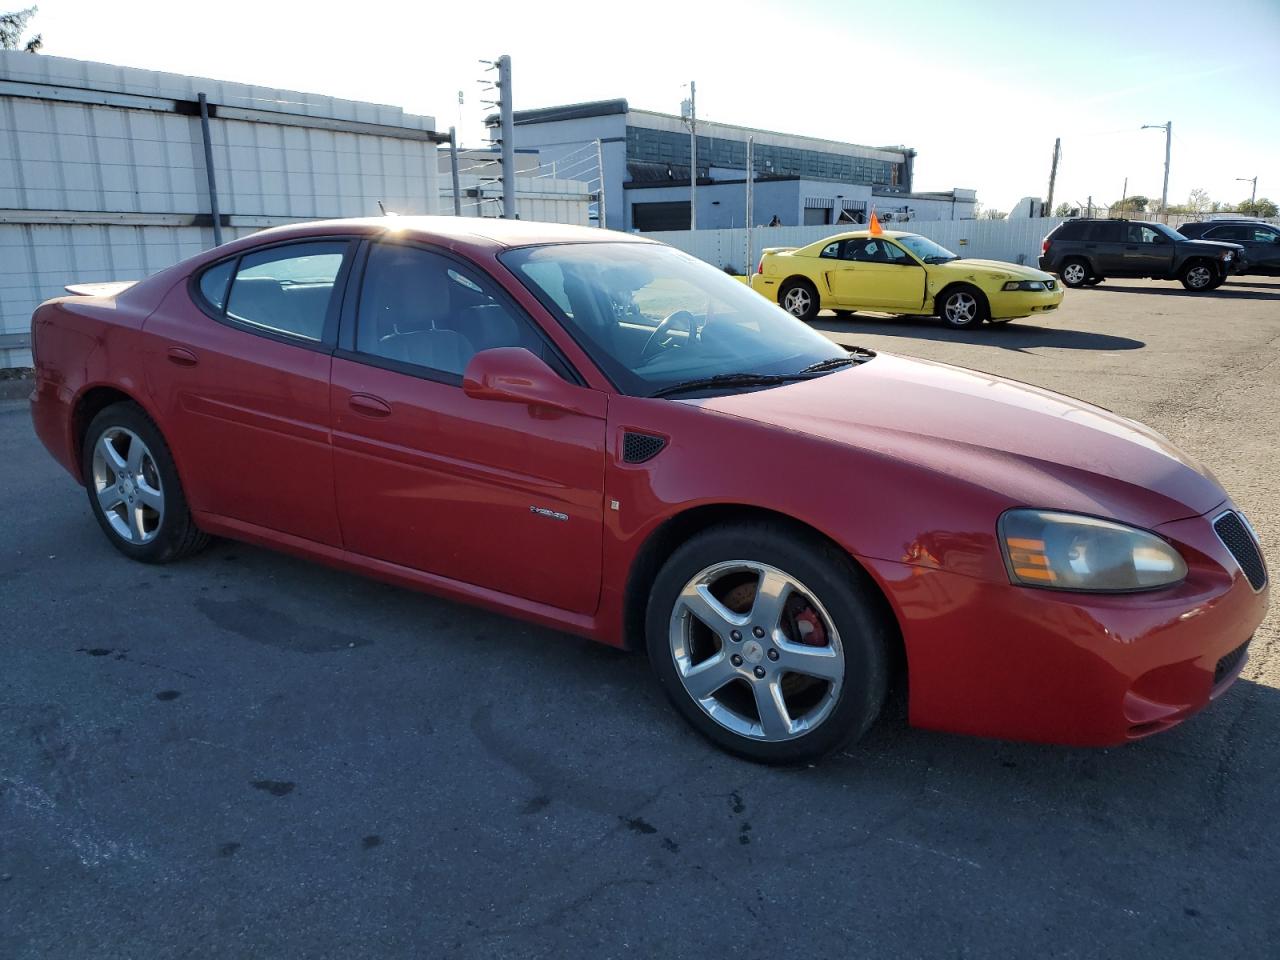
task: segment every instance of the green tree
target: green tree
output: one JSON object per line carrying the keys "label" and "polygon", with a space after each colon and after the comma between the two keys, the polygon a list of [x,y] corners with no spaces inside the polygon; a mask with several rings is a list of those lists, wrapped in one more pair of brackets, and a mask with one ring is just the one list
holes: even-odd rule
{"label": "green tree", "polygon": [[37,53],[43,45],[42,37],[38,34],[29,38],[24,44],[22,37],[30,20],[38,11],[37,5],[26,9],[9,13],[0,13],[0,49],[22,49],[28,52]]}
{"label": "green tree", "polygon": [[1141,213],[1146,211],[1150,201],[1145,195],[1133,195],[1113,203],[1110,209],[1113,216],[1120,217],[1135,213]]}
{"label": "green tree", "polygon": [[1077,208],[1066,202],[1062,202],[1053,210],[1053,216],[1058,217],[1070,217]]}
{"label": "green tree", "polygon": [[982,210],[979,219],[992,220],[1003,220],[1007,218],[1007,213],[993,208],[987,208]]}
{"label": "green tree", "polygon": [[1269,218],[1273,218],[1280,214],[1276,203],[1265,197],[1255,201],[1245,200],[1236,205],[1236,212],[1249,216]]}

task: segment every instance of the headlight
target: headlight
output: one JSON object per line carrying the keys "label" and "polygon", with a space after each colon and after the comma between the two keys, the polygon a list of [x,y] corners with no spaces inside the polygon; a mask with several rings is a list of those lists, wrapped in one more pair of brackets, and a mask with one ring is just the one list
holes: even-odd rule
{"label": "headlight", "polygon": [[1119,592],[1153,589],[1177,583],[1187,576],[1186,564],[1176,549],[1153,533],[1124,525],[1083,515],[1017,508],[1002,515],[999,522],[999,537],[1009,575],[1014,584],[1057,589],[1096,592]]}
{"label": "headlight", "polygon": [[1005,291],[1042,291],[1046,289],[1046,285],[1043,281],[1025,280],[1023,281],[1010,281],[1005,283],[1002,289]]}
{"label": "headlight", "polygon": [[1223,253],[1222,258],[1225,261],[1230,261],[1234,255],[1233,251],[1227,251]]}

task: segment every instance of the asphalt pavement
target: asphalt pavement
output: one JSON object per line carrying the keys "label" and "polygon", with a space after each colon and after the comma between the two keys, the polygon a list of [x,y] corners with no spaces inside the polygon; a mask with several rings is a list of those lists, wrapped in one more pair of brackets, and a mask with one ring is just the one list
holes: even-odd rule
{"label": "asphalt pavement", "polygon": [[[84,494],[35,441],[23,403],[0,406],[0,482],[6,504],[0,536],[0,958],[375,957],[806,957],[1266,957],[1280,939],[1280,614],[1274,609],[1256,637],[1242,680],[1206,712],[1164,735],[1112,750],[1081,750],[986,741],[915,731],[890,716],[855,747],[814,767],[780,771],[723,756],[691,733],[662,700],[641,657],[228,541],[166,568],[132,564],[113,551],[91,518]],[[958,334],[920,320],[821,317],[816,324],[840,342],[955,362],[1057,389],[1148,422],[1210,466],[1259,529],[1273,572],[1280,566],[1280,280],[1267,278],[1192,297],[1173,284],[1123,281],[1069,294],[1062,309],[1046,319]]]}

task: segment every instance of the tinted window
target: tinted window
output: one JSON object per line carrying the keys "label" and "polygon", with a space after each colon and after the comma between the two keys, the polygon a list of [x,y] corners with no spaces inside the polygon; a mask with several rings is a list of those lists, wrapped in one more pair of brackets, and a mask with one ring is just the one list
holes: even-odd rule
{"label": "tinted window", "polygon": [[827,244],[821,251],[820,256],[824,258],[836,258],[840,256],[840,252],[841,242],[838,241]]}
{"label": "tinted window", "polygon": [[234,259],[215,265],[207,270],[201,275],[199,283],[201,295],[212,305],[220,311],[225,306],[226,291],[235,263]]}
{"label": "tinted window", "polygon": [[1108,242],[1118,242],[1123,241],[1125,224],[1118,221],[1112,222],[1098,222],[1093,224],[1085,239],[1093,241]]}
{"label": "tinted window", "polygon": [[544,342],[525,317],[517,315],[486,278],[446,257],[420,248],[381,243],[371,248],[364,276],[357,320],[357,351],[460,377],[472,356],[481,350],[510,346],[523,347],[545,357]]}
{"label": "tinted window", "polygon": [[1082,222],[1068,222],[1061,225],[1054,235],[1054,239],[1065,240],[1079,240],[1085,237],[1089,224]]}
{"label": "tinted window", "polygon": [[1252,239],[1257,242],[1266,243],[1280,243],[1280,234],[1273,230],[1269,230],[1264,228],[1254,228]]}
{"label": "tinted window", "polygon": [[1131,243],[1154,244],[1164,242],[1168,239],[1160,232],[1149,226],[1131,223],[1126,226],[1126,242]]}
{"label": "tinted window", "polygon": [[1212,229],[1205,234],[1206,239],[1233,241],[1254,240],[1252,228],[1241,225],[1229,225]]}
{"label": "tinted window", "polygon": [[318,342],[322,340],[335,282],[348,246],[345,241],[321,241],[294,244],[245,255],[241,260],[228,297],[226,312],[228,318],[268,330]]}

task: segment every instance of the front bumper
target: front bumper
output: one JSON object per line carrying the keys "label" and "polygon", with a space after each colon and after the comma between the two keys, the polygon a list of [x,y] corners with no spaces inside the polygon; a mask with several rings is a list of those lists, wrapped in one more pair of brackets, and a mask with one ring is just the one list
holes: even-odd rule
{"label": "front bumper", "polygon": [[1055,282],[1055,289],[1047,291],[1001,291],[989,294],[988,298],[992,319],[1005,319],[1025,317],[1037,313],[1048,312],[1056,309],[1061,303],[1064,297],[1064,290],[1060,283]]}
{"label": "front bumper", "polygon": [[1246,645],[1266,613],[1268,590],[1254,591],[1211,525],[1228,503],[1203,516],[1166,524],[1156,530],[1178,546],[1189,566],[1188,579],[1167,590],[1122,595],[1076,594],[991,582],[940,569],[887,561],[865,561],[897,612],[907,651],[910,719],[913,726],[1006,739],[1089,746],[1115,745],[1167,729],[1197,712],[1226,690],[1244,667]]}

